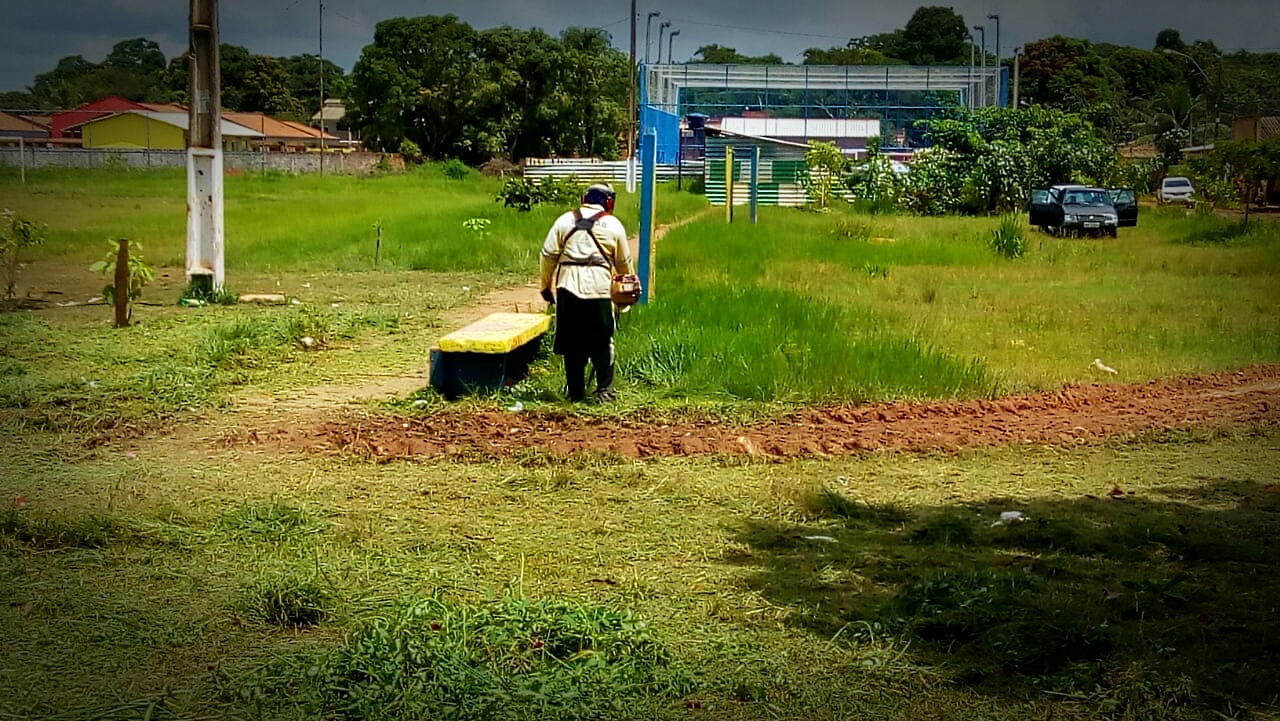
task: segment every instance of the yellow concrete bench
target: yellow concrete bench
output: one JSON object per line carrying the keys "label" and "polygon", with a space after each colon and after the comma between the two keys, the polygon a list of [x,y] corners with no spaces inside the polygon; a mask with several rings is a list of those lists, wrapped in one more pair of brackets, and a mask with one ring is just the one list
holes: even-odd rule
{"label": "yellow concrete bench", "polygon": [[497,390],[520,381],[540,349],[542,336],[550,329],[551,316],[538,313],[494,313],[440,338],[437,347],[431,349],[431,385],[447,397],[453,398],[473,390]]}

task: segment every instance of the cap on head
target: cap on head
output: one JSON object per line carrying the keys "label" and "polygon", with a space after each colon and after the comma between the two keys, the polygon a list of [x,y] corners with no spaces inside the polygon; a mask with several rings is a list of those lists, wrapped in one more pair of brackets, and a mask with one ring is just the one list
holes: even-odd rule
{"label": "cap on head", "polygon": [[589,186],[584,192],[582,199],[583,204],[599,205],[609,212],[613,210],[616,195],[611,185],[607,183],[596,183]]}

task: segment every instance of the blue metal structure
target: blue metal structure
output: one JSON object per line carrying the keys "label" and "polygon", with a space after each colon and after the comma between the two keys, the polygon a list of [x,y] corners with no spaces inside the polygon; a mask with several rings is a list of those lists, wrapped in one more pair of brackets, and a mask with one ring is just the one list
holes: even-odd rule
{"label": "blue metal structure", "polygon": [[638,275],[641,280],[640,304],[647,304],[652,284],[651,260],[654,213],[654,201],[657,140],[656,130],[651,129],[640,136],[638,151],[641,161],[640,196],[640,215],[638,237],[639,241],[638,256]]}
{"label": "blue metal structure", "polygon": [[[928,121],[938,114],[965,107],[1005,106],[1009,97],[1007,69],[990,67],[984,77],[980,69],[969,66],[855,66],[666,64],[641,66],[639,81],[640,106],[639,111],[640,134],[653,130],[658,134],[658,163],[673,163],[679,155],[679,119],[691,113],[702,113],[713,118],[758,113],[777,118],[831,119],[856,118],[880,119],[882,128],[881,145],[892,146],[895,134],[903,137],[902,147],[924,146]],[[923,119],[925,128],[916,125]]]}

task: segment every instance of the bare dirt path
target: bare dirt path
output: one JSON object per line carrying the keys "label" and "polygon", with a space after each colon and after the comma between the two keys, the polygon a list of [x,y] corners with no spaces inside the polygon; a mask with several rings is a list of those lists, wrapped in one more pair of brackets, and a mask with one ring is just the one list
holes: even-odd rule
{"label": "bare dirt path", "polygon": [[559,455],[585,450],[617,453],[629,457],[747,454],[784,458],[844,455],[879,449],[920,451],[1014,444],[1063,445],[1152,430],[1273,424],[1280,422],[1280,365],[1263,365],[1232,372],[1182,377],[1139,384],[1072,384],[1056,392],[960,402],[888,403],[806,410],[764,425],[737,427],[711,421],[663,425],[643,421],[596,420],[564,414],[446,413],[420,418],[366,416],[327,421],[305,428],[265,427],[241,431],[223,441],[235,445],[264,445],[284,451],[347,455],[379,461],[441,457],[504,457],[528,448]]}

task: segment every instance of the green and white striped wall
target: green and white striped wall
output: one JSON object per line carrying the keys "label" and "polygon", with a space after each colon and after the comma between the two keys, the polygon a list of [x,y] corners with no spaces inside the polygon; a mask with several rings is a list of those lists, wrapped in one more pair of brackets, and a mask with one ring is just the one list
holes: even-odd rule
{"label": "green and white striped wall", "polygon": [[805,166],[804,155],[807,148],[801,145],[759,138],[741,137],[707,137],[704,168],[705,194],[712,205],[721,206],[725,205],[725,166],[726,146],[734,149],[734,177],[733,205],[745,205],[749,202],[750,166],[751,153],[756,146],[761,148],[758,182],[758,204],[764,205],[800,207],[807,203],[807,195],[800,182]]}

